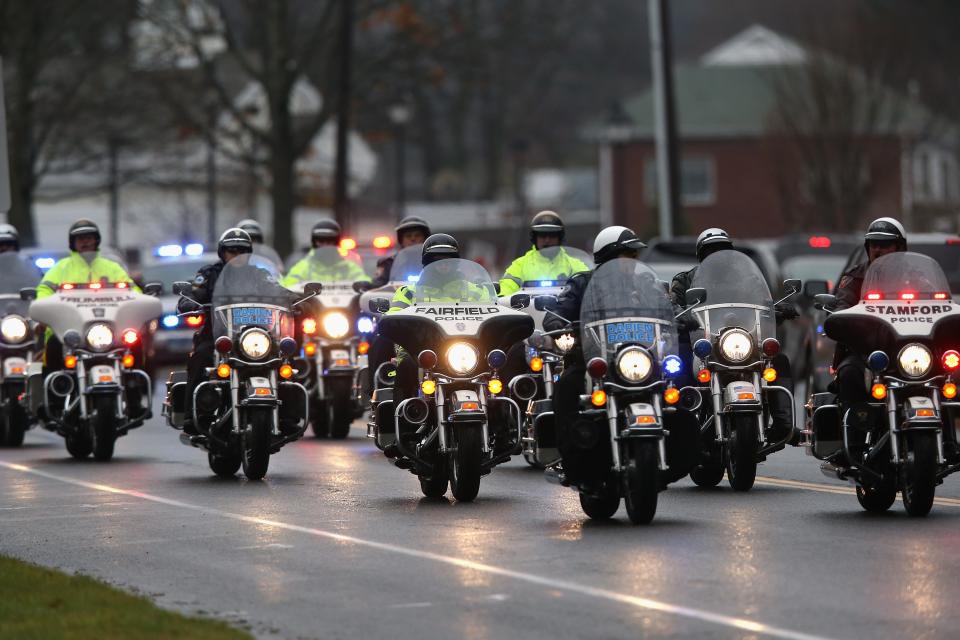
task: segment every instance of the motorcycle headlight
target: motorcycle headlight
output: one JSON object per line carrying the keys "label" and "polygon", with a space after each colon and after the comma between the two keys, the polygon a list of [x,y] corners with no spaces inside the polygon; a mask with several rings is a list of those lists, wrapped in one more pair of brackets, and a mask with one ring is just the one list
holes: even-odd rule
{"label": "motorcycle headlight", "polygon": [[732,363],[737,363],[745,361],[751,354],[753,350],[753,341],[750,335],[745,331],[741,329],[731,329],[724,333],[719,342],[720,351],[725,359]]}
{"label": "motorcycle headlight", "polygon": [[562,334],[554,338],[554,344],[560,352],[565,354],[572,350],[576,342],[575,337],[571,334]]}
{"label": "motorcycle headlight", "polygon": [[338,339],[346,336],[350,329],[350,324],[346,315],[341,312],[335,311],[326,314],[322,320],[322,324],[324,331],[330,339]]}
{"label": "motorcycle headlight", "polygon": [[930,372],[932,365],[932,355],[930,350],[926,346],[914,343],[906,346],[901,350],[898,358],[900,367],[905,375],[912,378],[922,378]]}
{"label": "motorcycle headlight", "polygon": [[86,333],[86,341],[90,348],[95,351],[103,351],[110,348],[114,342],[114,336],[113,331],[110,326],[102,323],[98,323],[90,326]]}
{"label": "motorcycle headlight", "polygon": [[11,315],[4,318],[0,324],[0,334],[7,343],[18,343],[25,339],[28,331],[28,326],[25,320],[18,316]]}
{"label": "motorcycle headlight", "polygon": [[625,380],[634,383],[638,383],[643,381],[648,378],[652,369],[652,361],[648,353],[644,350],[638,347],[628,347],[620,352],[616,360],[616,365],[619,375]]}
{"label": "motorcycle headlight", "polygon": [[244,355],[252,359],[258,359],[262,358],[269,352],[272,340],[269,335],[261,329],[249,329],[242,337],[240,341],[240,348]]}
{"label": "motorcycle headlight", "polygon": [[479,359],[478,352],[473,346],[467,343],[459,342],[455,342],[447,349],[446,356],[446,361],[451,370],[458,374],[463,375],[468,374],[476,368]]}

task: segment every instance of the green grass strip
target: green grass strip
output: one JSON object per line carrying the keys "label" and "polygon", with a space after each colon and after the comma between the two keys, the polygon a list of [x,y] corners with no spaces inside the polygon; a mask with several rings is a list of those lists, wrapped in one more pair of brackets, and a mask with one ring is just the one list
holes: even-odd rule
{"label": "green grass strip", "polygon": [[0,637],[5,640],[140,639],[158,639],[249,640],[250,636],[219,621],[192,618],[158,608],[145,598],[130,595],[86,576],[74,576],[0,556]]}

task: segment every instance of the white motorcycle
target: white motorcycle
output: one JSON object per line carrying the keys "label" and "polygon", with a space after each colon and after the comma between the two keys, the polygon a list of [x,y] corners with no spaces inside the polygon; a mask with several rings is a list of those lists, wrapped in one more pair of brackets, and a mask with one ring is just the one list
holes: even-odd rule
{"label": "white motorcycle", "polygon": [[20,298],[20,290],[34,287],[42,275],[33,265],[16,253],[2,253],[0,257],[0,273],[4,274],[0,282],[0,446],[18,447],[22,444],[25,432],[32,426],[33,420],[23,402],[28,371],[35,358],[37,347],[34,322],[30,320],[28,309],[29,304]]}

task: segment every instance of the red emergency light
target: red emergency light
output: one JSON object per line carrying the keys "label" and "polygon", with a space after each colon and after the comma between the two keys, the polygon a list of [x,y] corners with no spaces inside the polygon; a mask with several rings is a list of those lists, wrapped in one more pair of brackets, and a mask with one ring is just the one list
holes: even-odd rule
{"label": "red emergency light", "polygon": [[814,248],[822,249],[831,247],[831,239],[826,236],[811,236],[809,239],[809,247]]}

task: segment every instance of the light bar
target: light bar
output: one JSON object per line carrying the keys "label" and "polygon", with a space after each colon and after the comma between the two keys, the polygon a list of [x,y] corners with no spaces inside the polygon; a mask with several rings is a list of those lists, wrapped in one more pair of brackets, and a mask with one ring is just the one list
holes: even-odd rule
{"label": "light bar", "polygon": [[346,251],[351,251],[357,249],[357,243],[355,239],[347,237],[340,240],[339,247],[340,249]]}
{"label": "light bar", "polygon": [[544,287],[552,287],[555,283],[551,280],[544,280],[539,282],[539,286]]}
{"label": "light bar", "polygon": [[39,257],[34,260],[35,265],[39,268],[44,270],[48,270],[53,267],[56,263],[55,258],[49,257]]}
{"label": "light bar", "polygon": [[391,247],[393,243],[393,239],[388,236],[378,236],[373,239],[372,244],[374,248],[381,249],[386,249]]}
{"label": "light bar", "polygon": [[184,252],[186,255],[194,257],[202,255],[204,251],[204,247],[203,244],[197,243],[187,244],[184,248]]}
{"label": "light bar", "polygon": [[183,255],[183,247],[180,245],[163,245],[156,248],[155,254],[160,257],[179,257]]}
{"label": "light bar", "polygon": [[407,276],[406,280],[409,282],[415,283],[419,281],[420,277],[421,276],[417,274],[413,274]]}
{"label": "light bar", "polygon": [[162,321],[163,326],[170,329],[177,327],[179,323],[179,318],[175,315],[172,314],[163,316]]}
{"label": "light bar", "polygon": [[824,236],[813,236],[809,238],[809,246],[812,248],[831,248],[831,238]]}

